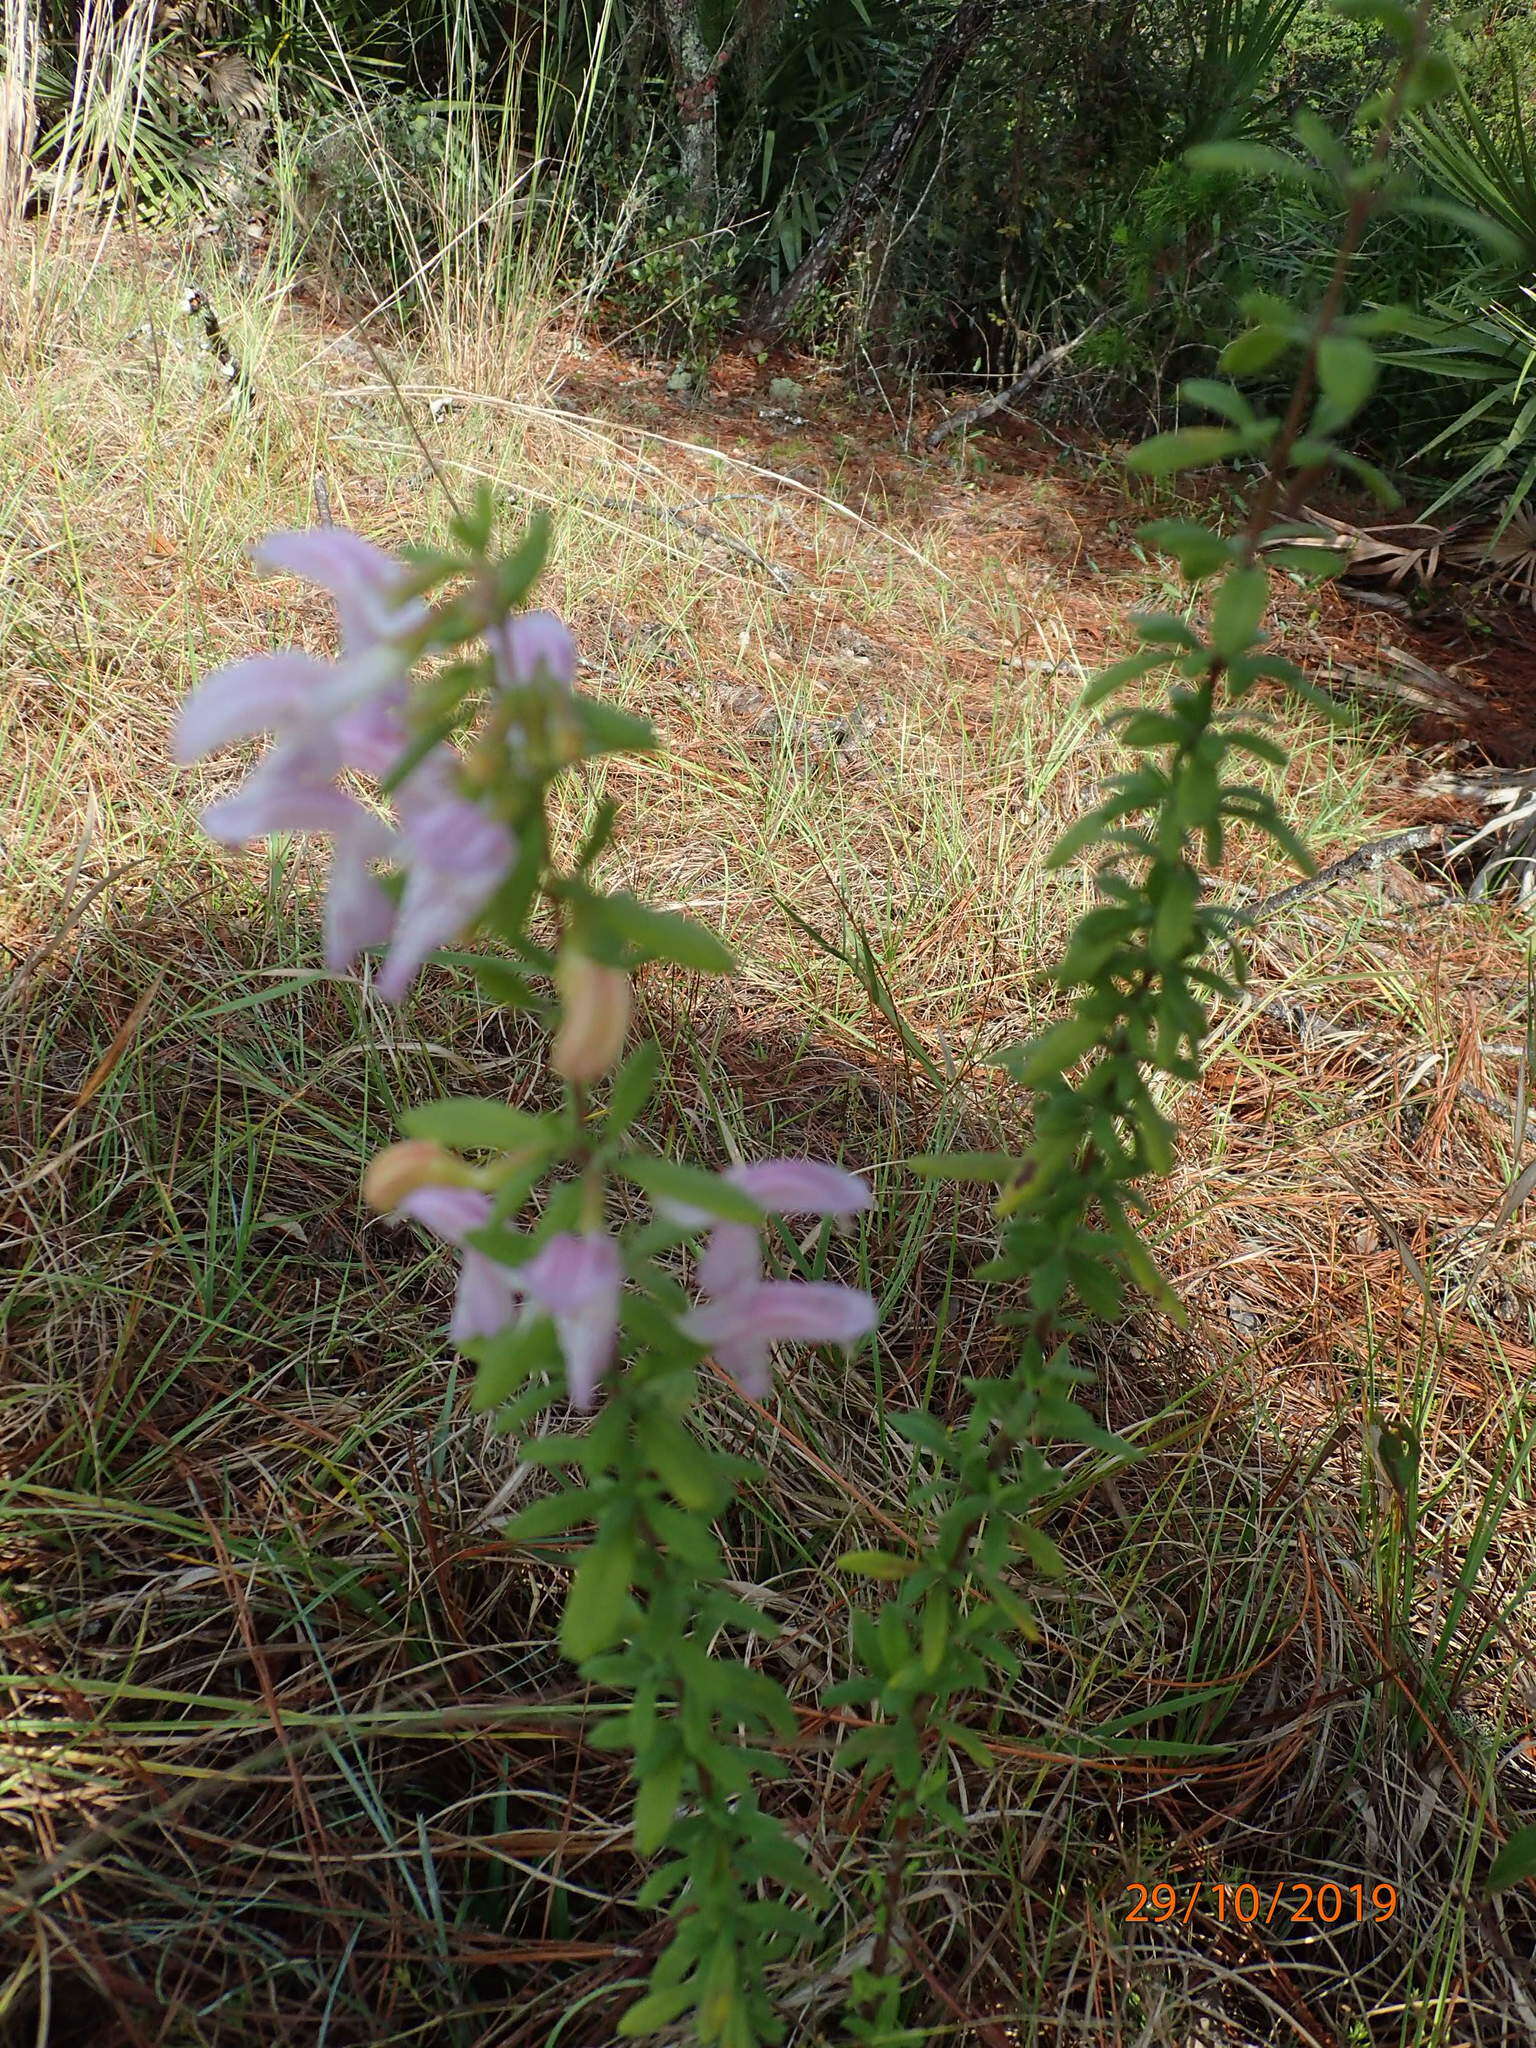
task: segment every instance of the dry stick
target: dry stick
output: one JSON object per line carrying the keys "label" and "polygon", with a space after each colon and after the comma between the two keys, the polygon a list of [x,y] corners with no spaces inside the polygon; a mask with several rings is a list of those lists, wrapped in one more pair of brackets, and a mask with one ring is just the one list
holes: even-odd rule
{"label": "dry stick", "polygon": [[1037,357],[1013,383],[969,408],[942,421],[925,437],[924,446],[932,450],[954,433],[968,429],[1005,410],[1077,349],[1104,322],[1102,313],[1071,340],[1055,345]]}
{"label": "dry stick", "polygon": [[1402,854],[1442,844],[1449,828],[1441,823],[1432,823],[1365,844],[1306,879],[1248,906],[1243,913],[1245,921],[1256,923],[1354,877],[1372,873]]}

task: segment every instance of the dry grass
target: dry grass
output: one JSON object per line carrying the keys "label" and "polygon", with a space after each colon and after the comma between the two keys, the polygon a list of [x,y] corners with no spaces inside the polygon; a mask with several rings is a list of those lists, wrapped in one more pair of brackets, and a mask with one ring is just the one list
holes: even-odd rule
{"label": "dry grass", "polygon": [[[15,248],[0,391],[0,661],[6,845],[3,1170],[6,1693],[4,2043],[605,2045],[656,1937],[623,1903],[637,1879],[616,1767],[584,1739],[605,1704],[576,1687],[550,1646],[560,1586],[496,1533],[529,1476],[458,1398],[441,1259],[358,1212],[356,1175],[405,1103],[449,1085],[532,1099],[543,1083],[523,1029],[442,972],[399,1019],[317,972],[306,863],[221,856],[191,822],[222,773],[177,775],[163,752],[171,708],[203,669],[281,637],[324,646],[321,610],[248,572],[251,539],[309,516],[319,470],[336,516],[386,543],[430,533],[443,503],[391,396],[273,272],[206,280],[257,396],[239,415],[176,319],[180,251],[74,249],[68,291]],[[970,1830],[914,1859],[907,1902],[921,2037],[966,2042],[1441,2044],[1536,2040],[1531,1893],[1482,1894],[1490,1842],[1536,1814],[1515,1748],[1533,1724],[1532,1264],[1518,1201],[1525,1132],[1474,1098],[1523,1103],[1529,1023],[1524,925],[1393,875],[1315,898],[1260,931],[1254,1006],[1225,1020],[1207,1077],[1183,1099],[1184,1164],[1162,1207],[1164,1249],[1192,1319],[1104,1333],[1102,1404],[1147,1454],[1126,1472],[1079,1457],[1050,1525],[1073,1565],[1023,1685],[975,1708],[1000,1762],[956,1787]],[[816,1704],[847,1658],[847,1598],[826,1556],[911,1515],[911,1454],[886,1417],[1007,1355],[996,1303],[971,1275],[988,1250],[985,1209],[901,1172],[914,1149],[1015,1131],[1020,1112],[974,1061],[1046,1014],[1040,977],[1086,891],[1040,864],[1110,758],[1074,699],[1126,606],[1157,591],[1108,474],[1002,451],[985,474],[903,457],[886,422],[828,388],[800,430],[774,420],[743,369],[697,411],[569,336],[497,379],[402,356],[399,376],[449,478],[491,477],[516,520],[537,504],[561,515],[548,595],[577,622],[595,687],[656,716],[665,751],[606,774],[627,818],[616,861],[648,891],[724,927],[747,966],[723,993],[659,981],[646,992],[669,1059],[655,1137],[697,1155],[824,1148],[875,1167],[880,1208],[848,1261],[884,1298],[879,1354],[850,1377],[807,1366],[764,1411],[722,1394],[713,1419],[762,1469],[730,1537],[737,1569],[785,1626],[770,1654],[803,1711],[785,1802],[833,1889],[823,1948],[779,1986],[792,2041],[827,2042],[868,1940],[884,1810],[838,1764],[840,1717]],[[1329,733],[1279,706],[1293,815],[1325,854],[1420,816],[1401,732]],[[1199,1879],[1395,1884],[1399,1907],[1383,1926],[1238,1925],[1181,1905]],[[1425,1450],[1414,1525],[1370,1458],[1368,1412],[1411,1419]],[[1339,600],[1291,598],[1283,635],[1325,677],[1343,629]],[[791,722],[777,744],[758,724],[845,716],[877,715],[851,759]],[[791,911],[855,960],[863,937],[900,1032],[854,969],[802,940]],[[1129,1922],[1128,1883],[1179,1883],[1174,1922]],[[1220,886],[1263,891],[1288,879],[1239,848]]]}

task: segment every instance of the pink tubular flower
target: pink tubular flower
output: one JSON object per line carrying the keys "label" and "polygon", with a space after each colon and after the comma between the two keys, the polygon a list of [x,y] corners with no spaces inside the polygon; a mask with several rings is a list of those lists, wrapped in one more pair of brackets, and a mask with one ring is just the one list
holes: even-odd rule
{"label": "pink tubular flower", "polygon": [[518,851],[511,831],[466,798],[444,792],[419,805],[408,796],[409,784],[399,792],[404,820],[400,854],[407,878],[393,925],[388,957],[376,981],[377,992],[387,1003],[401,1000],[429,953],[453,939],[473,921],[509,872]]}
{"label": "pink tubular flower", "polygon": [[623,1269],[618,1247],[605,1232],[557,1233],[520,1267],[508,1268],[466,1243],[469,1236],[490,1222],[492,1198],[480,1190],[433,1181],[408,1187],[396,1204],[396,1213],[418,1222],[461,1252],[461,1266],[449,1336],[456,1344],[496,1335],[518,1316],[549,1315],[565,1363],[567,1392],[572,1404],[586,1410],[593,1405],[598,1387],[611,1366],[617,1340]]}
{"label": "pink tubular flower", "polygon": [[513,1272],[465,1243],[469,1235],[489,1223],[493,1203],[489,1195],[471,1188],[429,1183],[414,1188],[399,1199],[397,1213],[420,1223],[461,1251],[461,1268],[449,1334],[455,1344],[496,1334],[512,1320],[517,1306]]}
{"label": "pink tubular flower", "polygon": [[[346,972],[366,948],[390,945],[376,988],[384,1001],[399,1002],[428,954],[457,936],[477,916],[512,866],[517,849],[510,831],[459,793],[457,755],[447,745],[435,748],[398,791],[399,833],[337,785],[348,769],[385,781],[403,757],[411,736],[404,714],[412,652],[408,642],[429,614],[420,599],[402,597],[407,566],[353,533],[332,529],[272,534],[255,552],[259,567],[301,575],[331,591],[341,628],[341,658],[330,664],[296,651],[240,661],[206,678],[182,708],[173,745],[177,760],[188,764],[232,742],[270,733],[276,743],[236,791],[206,808],[202,822],[212,837],[233,845],[281,832],[329,834],[334,851],[324,919],[324,957],[330,972]],[[547,664],[558,659],[557,621],[532,614],[502,630],[546,619],[532,634],[532,651]],[[376,863],[393,858],[406,872],[398,911],[372,870]]]}
{"label": "pink tubular flower", "polygon": [[424,623],[428,612],[422,600],[401,598],[400,587],[409,573],[405,564],[365,539],[342,528],[330,527],[307,530],[276,531],[259,544],[252,555],[257,568],[267,573],[290,573],[327,589],[336,604],[344,658],[373,653],[383,644],[397,641]]}
{"label": "pink tubular flower", "polygon": [[[749,1224],[717,1222],[699,1262],[699,1283],[705,1299],[682,1320],[683,1332],[712,1351],[717,1361],[751,1398],[763,1399],[771,1388],[770,1355],[774,1343],[799,1342],[851,1345],[875,1327],[877,1308],[868,1293],[835,1283],[771,1281],[763,1276],[759,1232]],[[724,1177],[768,1211],[781,1214],[831,1215],[843,1220],[871,1205],[869,1189],[858,1177],[824,1162],[803,1159],[771,1161],[728,1169]],[[675,1203],[660,1205],[678,1222],[697,1224],[706,1220],[699,1211]]]}
{"label": "pink tubular flower", "polygon": [[534,1308],[551,1316],[566,1367],[567,1393],[573,1405],[588,1410],[594,1403],[597,1387],[611,1366],[617,1340],[623,1265],[616,1244],[604,1232],[558,1233],[511,1276],[514,1285]]}

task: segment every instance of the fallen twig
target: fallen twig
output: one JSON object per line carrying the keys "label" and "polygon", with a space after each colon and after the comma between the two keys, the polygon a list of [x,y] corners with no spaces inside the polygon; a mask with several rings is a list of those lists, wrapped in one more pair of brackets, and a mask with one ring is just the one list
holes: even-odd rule
{"label": "fallen twig", "polygon": [[1248,907],[1244,914],[1249,922],[1259,921],[1357,876],[1375,872],[1389,861],[1405,853],[1442,845],[1449,827],[1442,823],[1430,823],[1369,843],[1321,869],[1318,873]]}
{"label": "fallen twig", "polygon": [[1002,390],[989,396],[975,405],[942,421],[926,435],[924,445],[930,449],[935,448],[951,435],[976,425],[1008,407],[1075,351],[1102,323],[1101,315],[1070,340],[1056,345],[1036,358],[1019,378]]}

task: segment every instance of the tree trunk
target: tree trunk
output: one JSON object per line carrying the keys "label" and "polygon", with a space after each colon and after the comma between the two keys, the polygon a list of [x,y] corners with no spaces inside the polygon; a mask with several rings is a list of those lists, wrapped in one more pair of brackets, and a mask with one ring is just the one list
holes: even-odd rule
{"label": "tree trunk", "polygon": [[716,99],[720,63],[712,57],[698,24],[697,0],[659,0],[659,8],[674,76],[677,103],[682,124],[681,165],[694,213],[705,228],[717,225],[718,194]]}
{"label": "tree trunk", "polygon": [[0,21],[4,29],[4,57],[0,75],[0,227],[21,220],[32,179],[32,151],[36,133],[38,48],[38,24],[31,0],[4,0]]}
{"label": "tree trunk", "polygon": [[861,171],[845,199],[798,266],[748,324],[748,339],[764,345],[779,340],[802,299],[839,269],[843,255],[893,189],[918,138],[965,61],[989,29],[1001,0],[963,0],[936,46],[911,97],[897,117],[889,134]]}

